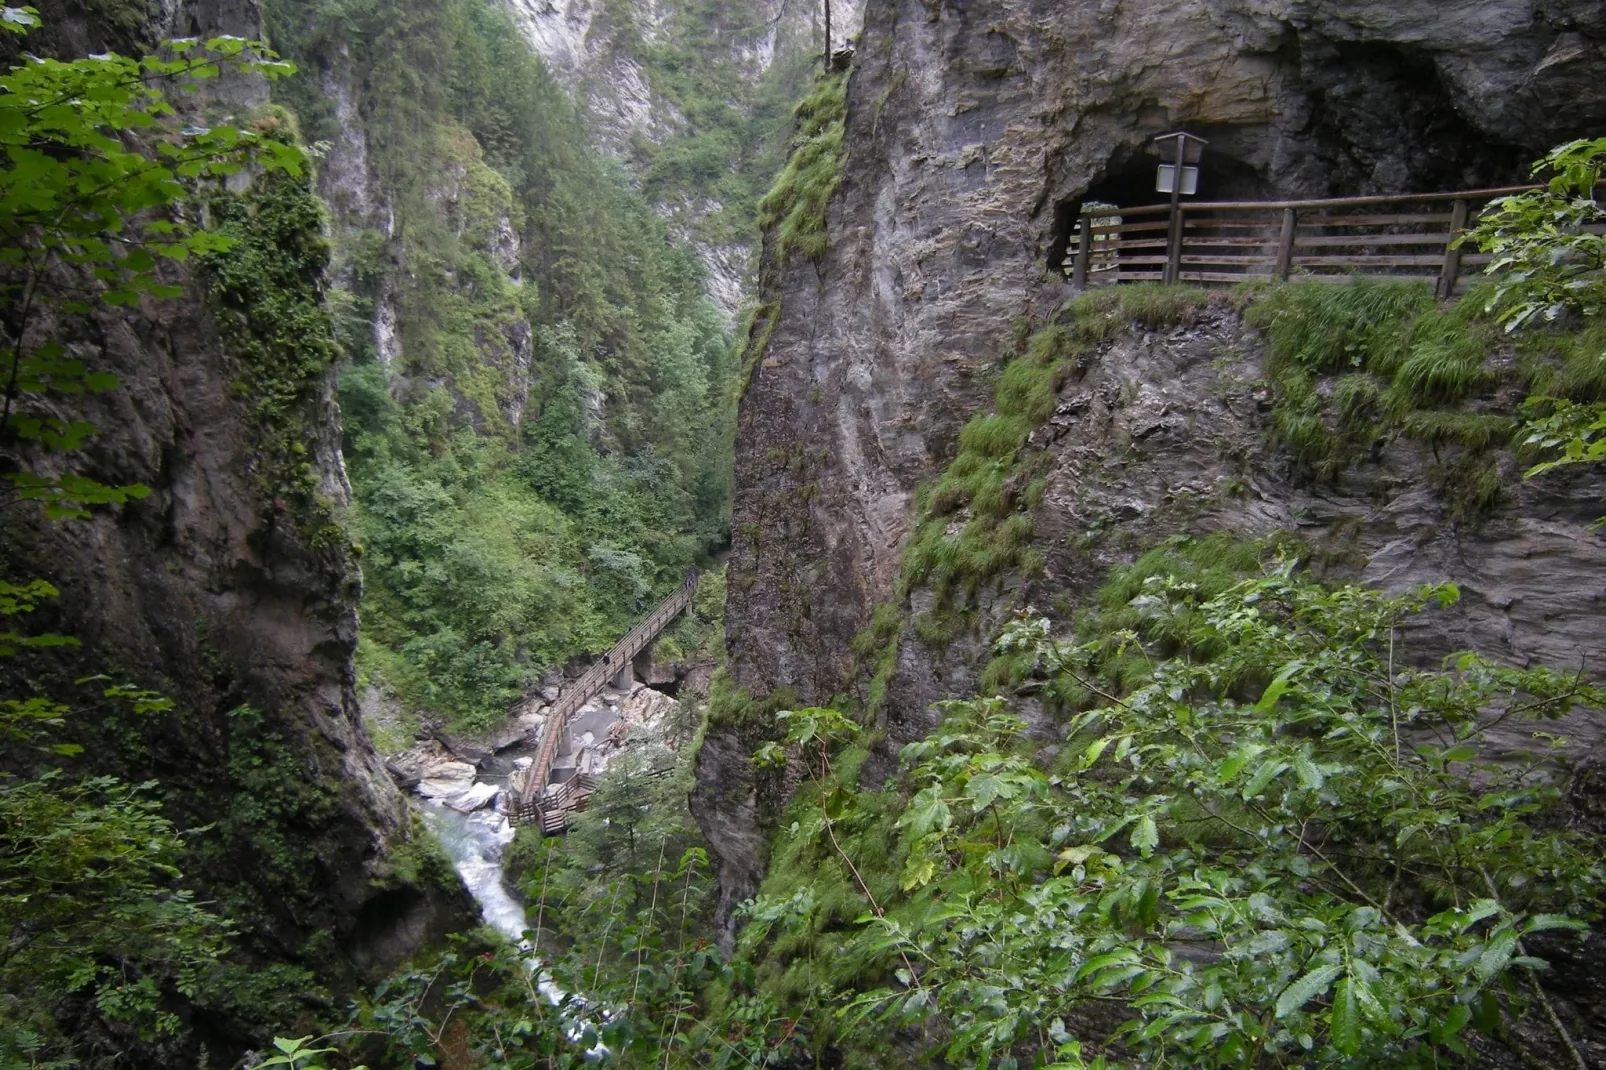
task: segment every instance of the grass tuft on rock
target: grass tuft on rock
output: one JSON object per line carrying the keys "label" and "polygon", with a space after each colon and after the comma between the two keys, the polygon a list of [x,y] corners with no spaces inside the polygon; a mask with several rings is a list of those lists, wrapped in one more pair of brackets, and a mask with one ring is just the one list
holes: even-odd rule
{"label": "grass tuft on rock", "polygon": [[813,259],[823,255],[828,245],[827,208],[842,180],[843,137],[849,72],[821,75],[794,113],[798,126],[793,151],[770,192],[759,202],[758,221],[761,228],[773,231],[776,255],[781,261],[795,251]]}
{"label": "grass tuft on rock", "polygon": [[[1509,346],[1497,325],[1484,313],[1486,298],[1479,290],[1450,305],[1436,301],[1427,285],[1359,279],[1348,285],[1301,283],[1272,287],[1257,293],[1244,316],[1263,333],[1268,351],[1267,374],[1277,394],[1272,417],[1274,439],[1291,454],[1297,468],[1315,480],[1332,480],[1382,442],[1399,435],[1425,443],[1436,452],[1442,490],[1456,519],[1474,520],[1499,498],[1499,453],[1509,445],[1516,423],[1499,412],[1479,412],[1479,406],[1497,404],[1494,394],[1503,387],[1520,385],[1515,363],[1500,358]],[[1572,362],[1541,361],[1535,366],[1558,380],[1570,372],[1581,384],[1594,382],[1586,359],[1576,356]]]}

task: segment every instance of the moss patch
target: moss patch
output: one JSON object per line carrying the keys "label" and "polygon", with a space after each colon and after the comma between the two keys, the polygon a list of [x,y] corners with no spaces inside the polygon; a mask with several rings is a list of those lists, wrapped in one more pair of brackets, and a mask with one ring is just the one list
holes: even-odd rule
{"label": "moss patch", "polygon": [[958,454],[932,487],[917,501],[917,524],[905,556],[902,596],[915,587],[928,586],[937,593],[939,607],[951,607],[956,597],[972,598],[981,585],[1010,570],[1033,571],[1041,565],[1032,545],[1032,515],[1041,500],[1050,459],[1044,451],[1026,449],[1031,434],[1053,416],[1058,393],[1068,378],[1080,372],[1082,359],[1129,321],[1154,329],[1178,323],[1207,301],[1204,291],[1186,287],[1132,286],[1082,295],[1067,305],[1049,325],[1029,336],[1020,352],[1005,366],[995,383],[993,411],[973,417],[961,431]]}
{"label": "moss patch", "polygon": [[798,126],[791,155],[770,192],[759,203],[758,220],[760,227],[772,232],[777,259],[784,260],[794,250],[814,259],[824,254],[828,244],[827,211],[830,200],[841,184],[847,88],[851,72],[822,74],[794,113]]}
{"label": "moss patch", "polygon": [[768,724],[776,712],[797,706],[801,697],[790,688],[779,688],[756,700],[746,689],[740,688],[723,668],[716,671],[711,679],[707,707],[707,722],[710,727]]}
{"label": "moss patch", "polygon": [[314,501],[320,478],[307,447],[318,413],[325,375],[335,357],[332,323],[323,302],[322,277],[329,260],[322,209],[306,178],[272,175],[259,179],[248,194],[216,196],[210,206],[216,230],[234,241],[230,249],[207,256],[204,263],[209,294],[217,308],[228,351],[242,362],[235,389],[249,404],[257,456],[253,473],[265,495],[299,507],[302,521],[320,527],[328,522],[327,510]]}

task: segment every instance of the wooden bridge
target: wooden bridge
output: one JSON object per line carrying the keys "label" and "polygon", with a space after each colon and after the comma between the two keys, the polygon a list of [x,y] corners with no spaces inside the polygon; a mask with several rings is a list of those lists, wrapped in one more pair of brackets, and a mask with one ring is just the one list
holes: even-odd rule
{"label": "wooden bridge", "polygon": [[[1450,297],[1463,287],[1463,270],[1488,265],[1491,255],[1451,246],[1493,199],[1542,187],[1521,186],[1460,192],[1264,202],[1201,202],[1130,207],[1092,206],[1081,211],[1065,257],[1075,288],[1141,281],[1217,284],[1260,280],[1345,282],[1355,276],[1433,283],[1437,296]],[[1591,226],[1592,233],[1606,232],[1606,226]]]}
{"label": "wooden bridge", "polygon": [[579,773],[548,791],[552,767],[569,719],[612,680],[629,672],[634,658],[657,638],[670,622],[692,602],[699,577],[692,571],[681,585],[573,683],[562,689],[545,716],[540,745],[535,759],[522,778],[514,776],[504,793],[504,810],[512,824],[535,823],[548,835],[566,831],[568,813],[583,810],[594,787],[591,777]]}

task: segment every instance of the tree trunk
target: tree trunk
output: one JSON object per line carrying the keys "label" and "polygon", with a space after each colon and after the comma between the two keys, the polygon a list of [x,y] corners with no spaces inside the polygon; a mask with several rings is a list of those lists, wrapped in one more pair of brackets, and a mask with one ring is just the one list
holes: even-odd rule
{"label": "tree trunk", "polygon": [[823,0],[824,6],[824,51],[823,66],[826,71],[830,69],[832,58],[831,9],[830,0]]}

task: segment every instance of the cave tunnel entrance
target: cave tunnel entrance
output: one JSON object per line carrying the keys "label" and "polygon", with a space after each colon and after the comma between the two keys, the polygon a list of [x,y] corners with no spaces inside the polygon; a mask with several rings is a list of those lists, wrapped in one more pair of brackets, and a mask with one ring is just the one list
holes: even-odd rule
{"label": "cave tunnel entrance", "polygon": [[[1079,219],[1086,205],[1110,205],[1114,209],[1165,204],[1170,196],[1156,191],[1156,168],[1159,162],[1158,150],[1149,142],[1138,148],[1121,151],[1111,158],[1102,174],[1081,195],[1059,201],[1056,205],[1047,266],[1052,273],[1069,275],[1069,255]],[[1253,166],[1211,145],[1204,150],[1197,194],[1185,199],[1192,201],[1269,199],[1273,194],[1271,186]],[[1105,219],[1118,219],[1120,213],[1113,209]],[[1210,131],[1203,131],[1199,136],[1210,139]]]}

